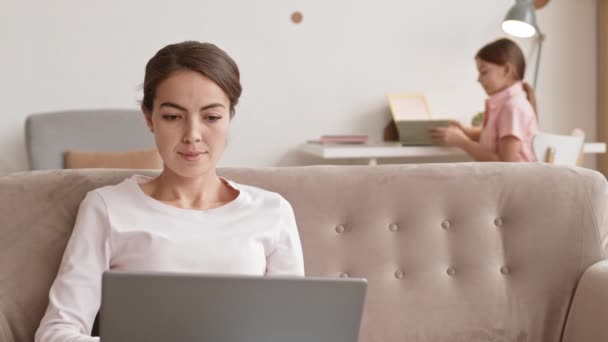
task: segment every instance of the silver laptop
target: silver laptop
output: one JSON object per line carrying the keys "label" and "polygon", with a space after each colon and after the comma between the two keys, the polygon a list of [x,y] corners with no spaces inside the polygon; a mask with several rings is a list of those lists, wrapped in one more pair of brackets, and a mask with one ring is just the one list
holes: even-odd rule
{"label": "silver laptop", "polygon": [[142,273],[111,271],[103,274],[100,325],[101,342],[164,342],[169,341],[192,342],[197,341],[224,342],[357,342],[367,284],[366,279],[225,276],[161,273]]}

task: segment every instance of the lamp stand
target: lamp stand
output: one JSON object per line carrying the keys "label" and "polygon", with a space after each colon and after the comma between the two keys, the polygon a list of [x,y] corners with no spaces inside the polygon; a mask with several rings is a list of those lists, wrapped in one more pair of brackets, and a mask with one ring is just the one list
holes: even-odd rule
{"label": "lamp stand", "polygon": [[539,70],[541,55],[542,49],[542,45],[546,37],[546,35],[539,31],[538,32],[538,50],[535,69],[534,81],[533,86],[535,91],[537,89],[538,79]]}

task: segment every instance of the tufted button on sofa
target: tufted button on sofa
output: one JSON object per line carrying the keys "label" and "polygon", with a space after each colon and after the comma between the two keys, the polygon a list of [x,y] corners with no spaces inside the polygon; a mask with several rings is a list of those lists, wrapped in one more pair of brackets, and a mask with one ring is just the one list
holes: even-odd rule
{"label": "tufted button on sofa", "polygon": [[[281,193],[293,206],[303,246],[307,276],[368,278],[368,290],[359,342],[445,342],[496,341],[539,342],[608,342],[608,261],[608,189],[606,179],[599,173],[584,169],[535,164],[462,163],[434,165],[330,166],[222,169],[219,174],[237,182],[261,187]],[[87,191],[109,184],[119,183],[134,171],[124,170],[56,170],[20,173],[0,178],[0,341],[31,341],[47,304],[47,296],[73,225],[79,203]]]}

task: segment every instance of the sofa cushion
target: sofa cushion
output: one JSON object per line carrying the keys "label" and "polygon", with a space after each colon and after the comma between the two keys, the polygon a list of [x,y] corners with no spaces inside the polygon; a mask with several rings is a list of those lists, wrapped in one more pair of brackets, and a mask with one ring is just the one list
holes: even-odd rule
{"label": "sofa cushion", "polygon": [[89,151],[79,151],[69,150],[65,152],[64,156],[66,169],[88,168],[103,168],[126,169],[161,169],[163,164],[162,160],[156,149],[144,149],[140,150],[133,150],[121,152]]}

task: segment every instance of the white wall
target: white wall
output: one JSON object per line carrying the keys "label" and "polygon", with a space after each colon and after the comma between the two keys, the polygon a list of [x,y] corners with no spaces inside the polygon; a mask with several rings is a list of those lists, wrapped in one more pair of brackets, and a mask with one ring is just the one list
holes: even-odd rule
{"label": "white wall", "polygon": [[[293,151],[302,141],[331,133],[363,133],[378,138],[389,118],[384,93],[398,91],[427,93],[434,114],[439,117],[454,117],[468,122],[474,113],[483,109],[484,94],[477,83],[473,56],[482,45],[503,35],[498,26],[514,0],[472,0],[462,1],[428,0],[304,1],[282,0],[248,1],[243,0],[203,1],[186,0],[162,1],[108,1],[66,0],[21,2],[2,0],[0,4],[0,94],[2,113],[0,117],[0,173],[27,169],[23,131],[25,116],[35,112],[84,108],[137,108],[145,62],[160,48],[169,43],[190,39],[213,42],[226,50],[240,65],[244,90],[233,125],[228,149],[221,166],[252,166],[305,164],[316,160]],[[585,129],[591,141],[595,139],[596,81],[595,0],[554,0],[539,13],[539,22],[546,34],[538,94],[542,129],[566,133],[576,126]],[[302,11],[305,19],[299,26],[288,20],[294,10]],[[528,55],[533,51],[529,42],[521,41]],[[533,58],[529,63],[528,79],[533,78]]]}

